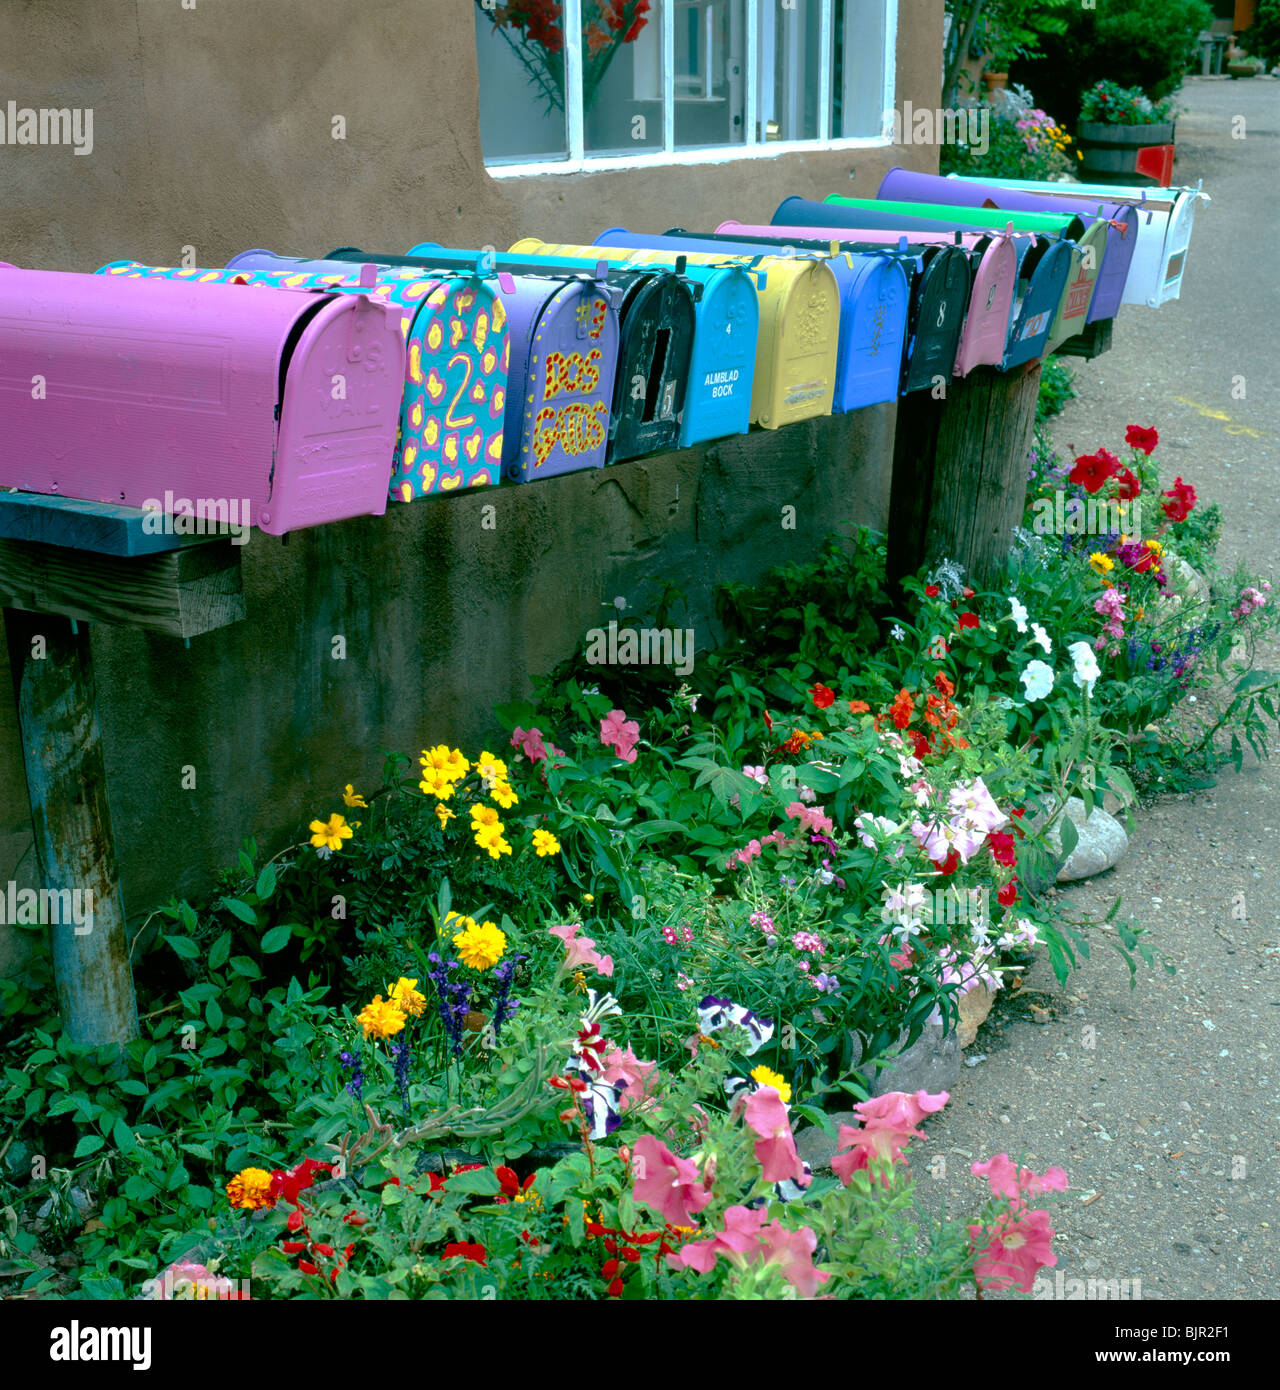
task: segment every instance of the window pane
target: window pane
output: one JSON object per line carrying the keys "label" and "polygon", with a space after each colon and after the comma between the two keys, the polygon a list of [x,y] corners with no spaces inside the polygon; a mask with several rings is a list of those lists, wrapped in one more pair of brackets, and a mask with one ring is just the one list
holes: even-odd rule
{"label": "window pane", "polygon": [[561,6],[551,0],[513,0],[490,11],[477,4],[476,23],[482,149],[486,163],[566,158],[568,147],[564,102],[564,62]]}
{"label": "window pane", "polygon": [[583,54],[584,147],[586,155],[623,155],[663,149],[661,0],[582,0]]}
{"label": "window pane", "polygon": [[759,39],[760,77],[757,116],[759,124],[757,139],[762,143],[775,140],[812,140],[818,137],[818,112],[821,0],[795,0],[794,8],[784,8],[765,0],[759,6],[760,35]]}
{"label": "window pane", "polygon": [[682,149],[740,144],[745,140],[745,83],[746,29],[744,0],[675,0],[672,6],[675,28],[675,145]]}
{"label": "window pane", "polygon": [[883,131],[885,96],[885,8],[883,0],[834,0],[834,74],[832,86],[832,135],[837,138],[879,136]]}

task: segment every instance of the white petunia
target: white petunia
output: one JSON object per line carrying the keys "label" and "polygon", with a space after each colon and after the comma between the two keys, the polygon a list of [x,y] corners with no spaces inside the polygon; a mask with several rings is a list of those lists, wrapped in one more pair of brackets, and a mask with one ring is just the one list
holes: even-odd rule
{"label": "white petunia", "polygon": [[1046,654],[1051,654],[1052,650],[1052,645],[1051,640],[1043,626],[1037,623],[1032,623],[1033,642],[1038,644],[1042,647]]}
{"label": "white petunia", "polygon": [[1048,696],[1054,685],[1054,673],[1051,667],[1039,660],[1033,660],[1026,666],[1019,679],[1024,683],[1027,701],[1041,700]]}
{"label": "white petunia", "polygon": [[1009,601],[1011,609],[1011,619],[1015,624],[1018,632],[1024,634],[1027,630],[1028,609],[1015,597],[1010,597]]}
{"label": "white petunia", "polygon": [[901,625],[896,624],[892,627],[890,635],[896,641],[901,641],[906,635],[905,630]]}
{"label": "white petunia", "polygon": [[1074,665],[1073,677],[1077,686],[1082,687],[1088,697],[1092,695],[1094,685],[1101,672],[1092,648],[1086,641],[1078,641],[1070,645],[1068,649]]}

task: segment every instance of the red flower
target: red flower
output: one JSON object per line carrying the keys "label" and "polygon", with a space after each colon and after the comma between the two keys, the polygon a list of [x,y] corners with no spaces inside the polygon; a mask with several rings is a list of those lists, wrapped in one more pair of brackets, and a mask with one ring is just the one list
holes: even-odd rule
{"label": "red flower", "polygon": [[303,1212],[299,1209],[295,1208],[288,1216],[286,1224],[289,1231],[296,1232],[302,1229],[304,1225],[304,1217]]}
{"label": "red flower", "polygon": [[303,1241],[283,1241],[281,1247],[284,1252],[288,1254],[297,1254],[307,1249],[307,1242]]}
{"label": "red flower", "polygon": [[1141,492],[1140,482],[1130,469],[1126,466],[1118,469],[1115,475],[1118,484],[1117,489],[1117,497],[1121,500],[1132,500],[1137,498]]}
{"label": "red flower", "polygon": [[607,1287],[606,1291],[610,1296],[615,1298],[620,1297],[624,1286],[621,1278],[615,1278]]}
{"label": "red flower", "polygon": [[484,1246],[478,1243],[455,1243],[446,1244],[443,1254],[444,1259],[459,1257],[476,1263],[482,1266],[486,1265],[487,1253]]}
{"label": "red flower", "polygon": [[515,1172],[505,1165],[498,1165],[493,1171],[500,1181],[502,1196],[497,1199],[504,1202],[509,1198],[514,1197],[528,1190],[534,1182],[535,1174],[531,1173],[522,1183]]}
{"label": "red flower", "polygon": [[1016,866],[1016,860],[1014,836],[1010,833],[992,832],[988,836],[988,841],[994,857],[998,863],[1007,867],[1012,867]]}
{"label": "red flower", "polygon": [[763,713],[764,722],[767,730],[771,733],[774,727],[774,722],[768,710],[766,708]]}
{"label": "red flower", "polygon": [[961,630],[978,628],[979,624],[979,619],[977,615],[967,611],[959,614],[958,621],[958,625]]}
{"label": "red flower", "polygon": [[870,707],[866,702],[859,700],[850,700],[848,703],[850,712],[854,714],[869,712]]}
{"label": "red flower", "polygon": [[962,590],[962,596],[967,599],[971,599],[974,595],[975,591],[970,587],[965,586]]}
{"label": "red flower", "polygon": [[940,591],[938,586],[933,584],[926,585],[925,592],[928,597],[937,597]]}
{"label": "red flower", "polygon": [[914,745],[914,756],[921,760],[933,751],[930,741],[922,732],[911,731]]}
{"label": "red flower", "polygon": [[1073,484],[1081,485],[1091,494],[1098,492],[1108,479],[1114,476],[1119,466],[1118,460],[1104,450],[1100,450],[1094,455],[1083,455],[1078,457],[1067,480]]}
{"label": "red flower", "polygon": [[603,1279],[608,1280],[613,1279],[616,1275],[620,1266],[618,1260],[615,1258],[609,1260],[601,1267],[600,1274]]}
{"label": "red flower", "polygon": [[944,861],[932,861],[941,874],[948,877],[956,872],[960,864],[959,853],[952,848]]}
{"label": "red flower", "polygon": [[573,1076],[555,1076],[548,1079],[548,1084],[556,1088],[567,1089],[574,1092],[584,1092],[587,1088],[587,1083]]}
{"label": "red flower", "polygon": [[955,691],[955,686],[943,671],[940,670],[935,673],[934,680],[934,684],[939,693],[948,699],[954,695]]}
{"label": "red flower", "polygon": [[1170,521],[1175,522],[1184,521],[1197,504],[1197,498],[1194,486],[1183,483],[1180,475],[1175,481],[1174,486],[1163,494],[1169,501],[1162,503],[1163,510]]}
{"label": "red flower", "polygon": [[1011,880],[1000,888],[997,894],[997,900],[1002,906],[1010,907],[1018,900],[1018,888],[1015,880]]}
{"label": "red flower", "polygon": [[315,1252],[321,1256],[327,1258],[331,1258],[334,1253],[333,1247],[326,1243],[315,1243],[312,1248]]}
{"label": "red flower", "polygon": [[354,1211],[350,1211],[343,1218],[343,1223],[359,1227],[367,1223],[368,1218],[364,1215]]}
{"label": "red flower", "polygon": [[313,1186],[317,1174],[322,1172],[326,1175],[331,1175],[333,1171],[333,1164],[308,1158],[289,1171],[276,1170],[272,1175],[270,1194],[278,1199],[282,1197],[286,1202],[296,1206],[301,1193]]}
{"label": "red flower", "polygon": [[914,704],[911,694],[906,688],[901,688],[891,705],[890,712],[894,726],[899,729],[905,729],[910,721],[914,711]]}
{"label": "red flower", "polygon": [[826,709],[834,703],[835,693],[824,684],[818,683],[808,689],[814,704],[818,709]]}
{"label": "red flower", "polygon": [[1148,428],[1135,425],[1129,425],[1126,430],[1125,441],[1127,445],[1149,456],[1158,444],[1158,433],[1154,427]]}
{"label": "red flower", "polygon": [[314,1275],[319,1272],[317,1268],[313,1263],[303,1260],[299,1260],[299,1270],[305,1274]]}

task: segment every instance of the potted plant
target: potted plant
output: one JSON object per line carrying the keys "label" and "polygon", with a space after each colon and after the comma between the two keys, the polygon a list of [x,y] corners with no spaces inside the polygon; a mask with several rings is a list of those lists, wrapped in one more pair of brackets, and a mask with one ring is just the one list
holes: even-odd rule
{"label": "potted plant", "polygon": [[1139,149],[1174,144],[1176,105],[1170,96],[1153,102],[1140,87],[1124,88],[1111,81],[1100,81],[1083,94],[1078,138],[1083,157],[1082,177],[1096,181],[1135,182]]}

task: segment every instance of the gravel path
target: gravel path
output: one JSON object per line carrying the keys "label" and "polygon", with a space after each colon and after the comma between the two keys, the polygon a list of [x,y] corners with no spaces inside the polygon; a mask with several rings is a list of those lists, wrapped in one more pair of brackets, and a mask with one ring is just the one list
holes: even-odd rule
{"label": "gravel path", "polygon": [[[1067,1168],[1073,1191],[1054,1208],[1060,1271],[1065,1278],[1139,1281],[1141,1299],[1272,1299],[1280,1281],[1280,766],[1246,766],[1240,775],[1228,770],[1213,791],[1168,799],[1138,815],[1129,855],[1115,870],[1067,891],[1070,906],[1102,913],[1121,894],[1121,913],[1149,927],[1155,946],[1178,973],[1140,969],[1132,992],[1125,964],[1096,930],[1092,956],[1061,990],[1043,961],[1031,972],[1023,1000],[1009,1000],[980,1031],[950,1105],[929,1126],[930,1142],[915,1163],[923,1201],[958,1214],[974,1209],[986,1185],[969,1174],[969,1161],[1000,1151]],[[1223,561],[1243,560],[1280,589],[1280,395],[1280,270],[1271,247],[1280,185],[1280,79],[1193,79],[1183,89],[1175,182],[1202,181],[1214,201],[1198,211],[1182,298],[1157,310],[1128,306],[1118,320],[1113,351],[1075,369],[1079,396],[1055,422],[1055,439],[1064,454],[1120,447],[1129,422],[1158,427],[1163,472],[1181,474],[1224,511]],[[1245,399],[1232,399],[1233,377],[1244,377]],[[940,1155],[946,1170],[932,1178],[925,1166]]]}

